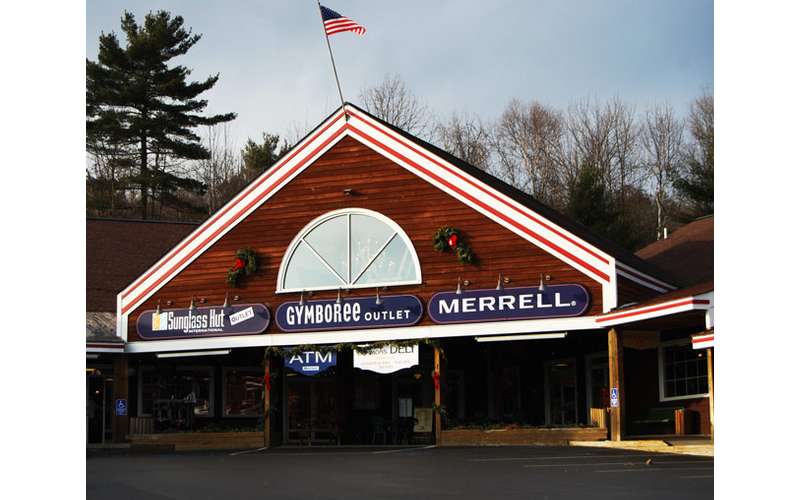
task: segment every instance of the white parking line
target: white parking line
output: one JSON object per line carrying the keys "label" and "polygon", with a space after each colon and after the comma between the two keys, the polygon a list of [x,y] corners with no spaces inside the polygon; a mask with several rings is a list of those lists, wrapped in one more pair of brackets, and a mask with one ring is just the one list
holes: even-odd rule
{"label": "white parking line", "polygon": [[266,449],[265,447],[261,447],[261,448],[249,450],[245,450],[237,452],[230,453],[229,456],[236,456],[244,454],[260,452]]}
{"label": "white parking line", "polygon": [[[643,462],[635,462],[628,461],[624,462],[604,462],[574,463],[550,464],[533,464],[523,465],[524,468],[541,468],[564,467],[595,466],[622,465],[635,466],[640,466],[652,468],[652,466],[647,465]],[[672,460],[674,461],[660,462],[659,465],[666,463],[673,464],[700,464],[708,462],[697,460]]]}
{"label": "white parking line", "polygon": [[430,446],[418,447],[414,447],[398,449],[384,450],[377,451],[373,451],[372,454],[382,454],[397,453],[409,451],[428,449],[435,448],[437,445],[428,445]]}
{"label": "white parking line", "polygon": [[714,475],[695,475],[693,476],[680,476],[681,479],[701,479],[712,478],[713,480]]}
{"label": "white parking line", "polygon": [[[474,462],[490,462],[513,461],[527,461],[548,460],[577,459],[581,458],[585,459],[600,458],[640,458],[644,460],[648,458],[652,458],[657,455],[621,454],[599,454],[597,455],[586,455],[564,456],[526,457],[483,458],[479,458],[467,459],[467,461]],[[670,456],[660,456],[659,460],[671,458],[683,458],[683,456]]]}
{"label": "white parking line", "polygon": [[664,467],[648,467],[646,468],[639,468],[617,469],[597,470],[591,472],[600,473],[608,473],[629,472],[652,471],[674,471],[697,470],[709,470],[714,468],[704,467],[676,467],[672,468]]}

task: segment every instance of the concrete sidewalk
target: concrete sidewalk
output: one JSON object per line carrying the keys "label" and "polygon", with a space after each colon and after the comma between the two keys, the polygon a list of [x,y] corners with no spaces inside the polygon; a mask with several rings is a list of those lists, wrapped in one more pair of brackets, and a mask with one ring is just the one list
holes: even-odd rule
{"label": "concrete sidewalk", "polygon": [[704,439],[648,439],[643,440],[603,441],[570,441],[570,446],[620,449],[627,450],[649,452],[679,454],[697,456],[714,457],[714,451],[713,441]]}

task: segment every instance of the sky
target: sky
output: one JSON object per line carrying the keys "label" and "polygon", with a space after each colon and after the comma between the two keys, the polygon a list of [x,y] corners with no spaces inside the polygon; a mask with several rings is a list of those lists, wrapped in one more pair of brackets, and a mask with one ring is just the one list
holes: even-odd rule
{"label": "sky", "polygon": [[[361,89],[378,84],[387,74],[395,74],[442,119],[455,112],[475,114],[488,121],[497,118],[511,99],[534,100],[563,109],[577,101],[587,99],[602,101],[616,96],[642,110],[654,104],[670,103],[680,113],[685,113],[693,98],[714,87],[713,0],[425,0],[325,0],[322,4],[363,24],[368,32],[362,37],[348,32],[330,37],[345,99],[357,103]],[[191,77],[199,81],[219,72],[218,85],[203,95],[209,101],[208,113],[236,112],[239,116],[230,124],[230,135],[239,145],[249,137],[257,139],[264,132],[284,134],[311,129],[337,107],[339,99],[315,0],[192,0],[87,0],[86,57],[96,61],[99,33],[115,31],[119,36],[122,11],[129,10],[140,21],[148,11],[166,10],[181,17],[202,38],[186,55],[174,60],[194,70]]]}

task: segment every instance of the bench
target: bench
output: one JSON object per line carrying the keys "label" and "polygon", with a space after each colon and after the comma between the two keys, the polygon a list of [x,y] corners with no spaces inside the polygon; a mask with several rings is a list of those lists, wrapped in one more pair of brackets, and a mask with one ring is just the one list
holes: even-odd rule
{"label": "bench", "polygon": [[637,427],[641,426],[644,427],[658,425],[663,427],[669,425],[674,433],[680,435],[685,434],[686,430],[684,418],[685,411],[683,408],[665,407],[656,407],[648,409],[644,418],[633,420],[632,423]]}

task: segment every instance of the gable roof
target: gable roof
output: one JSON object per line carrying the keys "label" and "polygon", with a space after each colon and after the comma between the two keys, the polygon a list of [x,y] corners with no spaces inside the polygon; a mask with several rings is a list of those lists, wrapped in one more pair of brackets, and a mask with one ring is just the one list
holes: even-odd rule
{"label": "gable roof", "polygon": [[[602,285],[604,310],[609,310],[617,305],[616,275],[624,272],[622,266],[666,291],[671,285],[626,265],[625,261],[636,262],[634,258],[598,238],[585,228],[570,221],[553,210],[488,174],[348,103],[345,107],[334,112],[282,157],[155,264],[118,295],[118,334],[126,339],[128,314],[262,204],[303,171],[343,138],[349,136],[540,248],[563,261]],[[616,252],[624,258],[618,267]],[[597,241],[612,251],[596,246]]]}
{"label": "gable roof", "polygon": [[638,251],[637,255],[651,264],[656,266],[672,276],[677,283],[686,286],[708,281],[713,282],[714,274],[714,216],[710,215],[695,220],[677,229],[665,239],[657,241]]}

